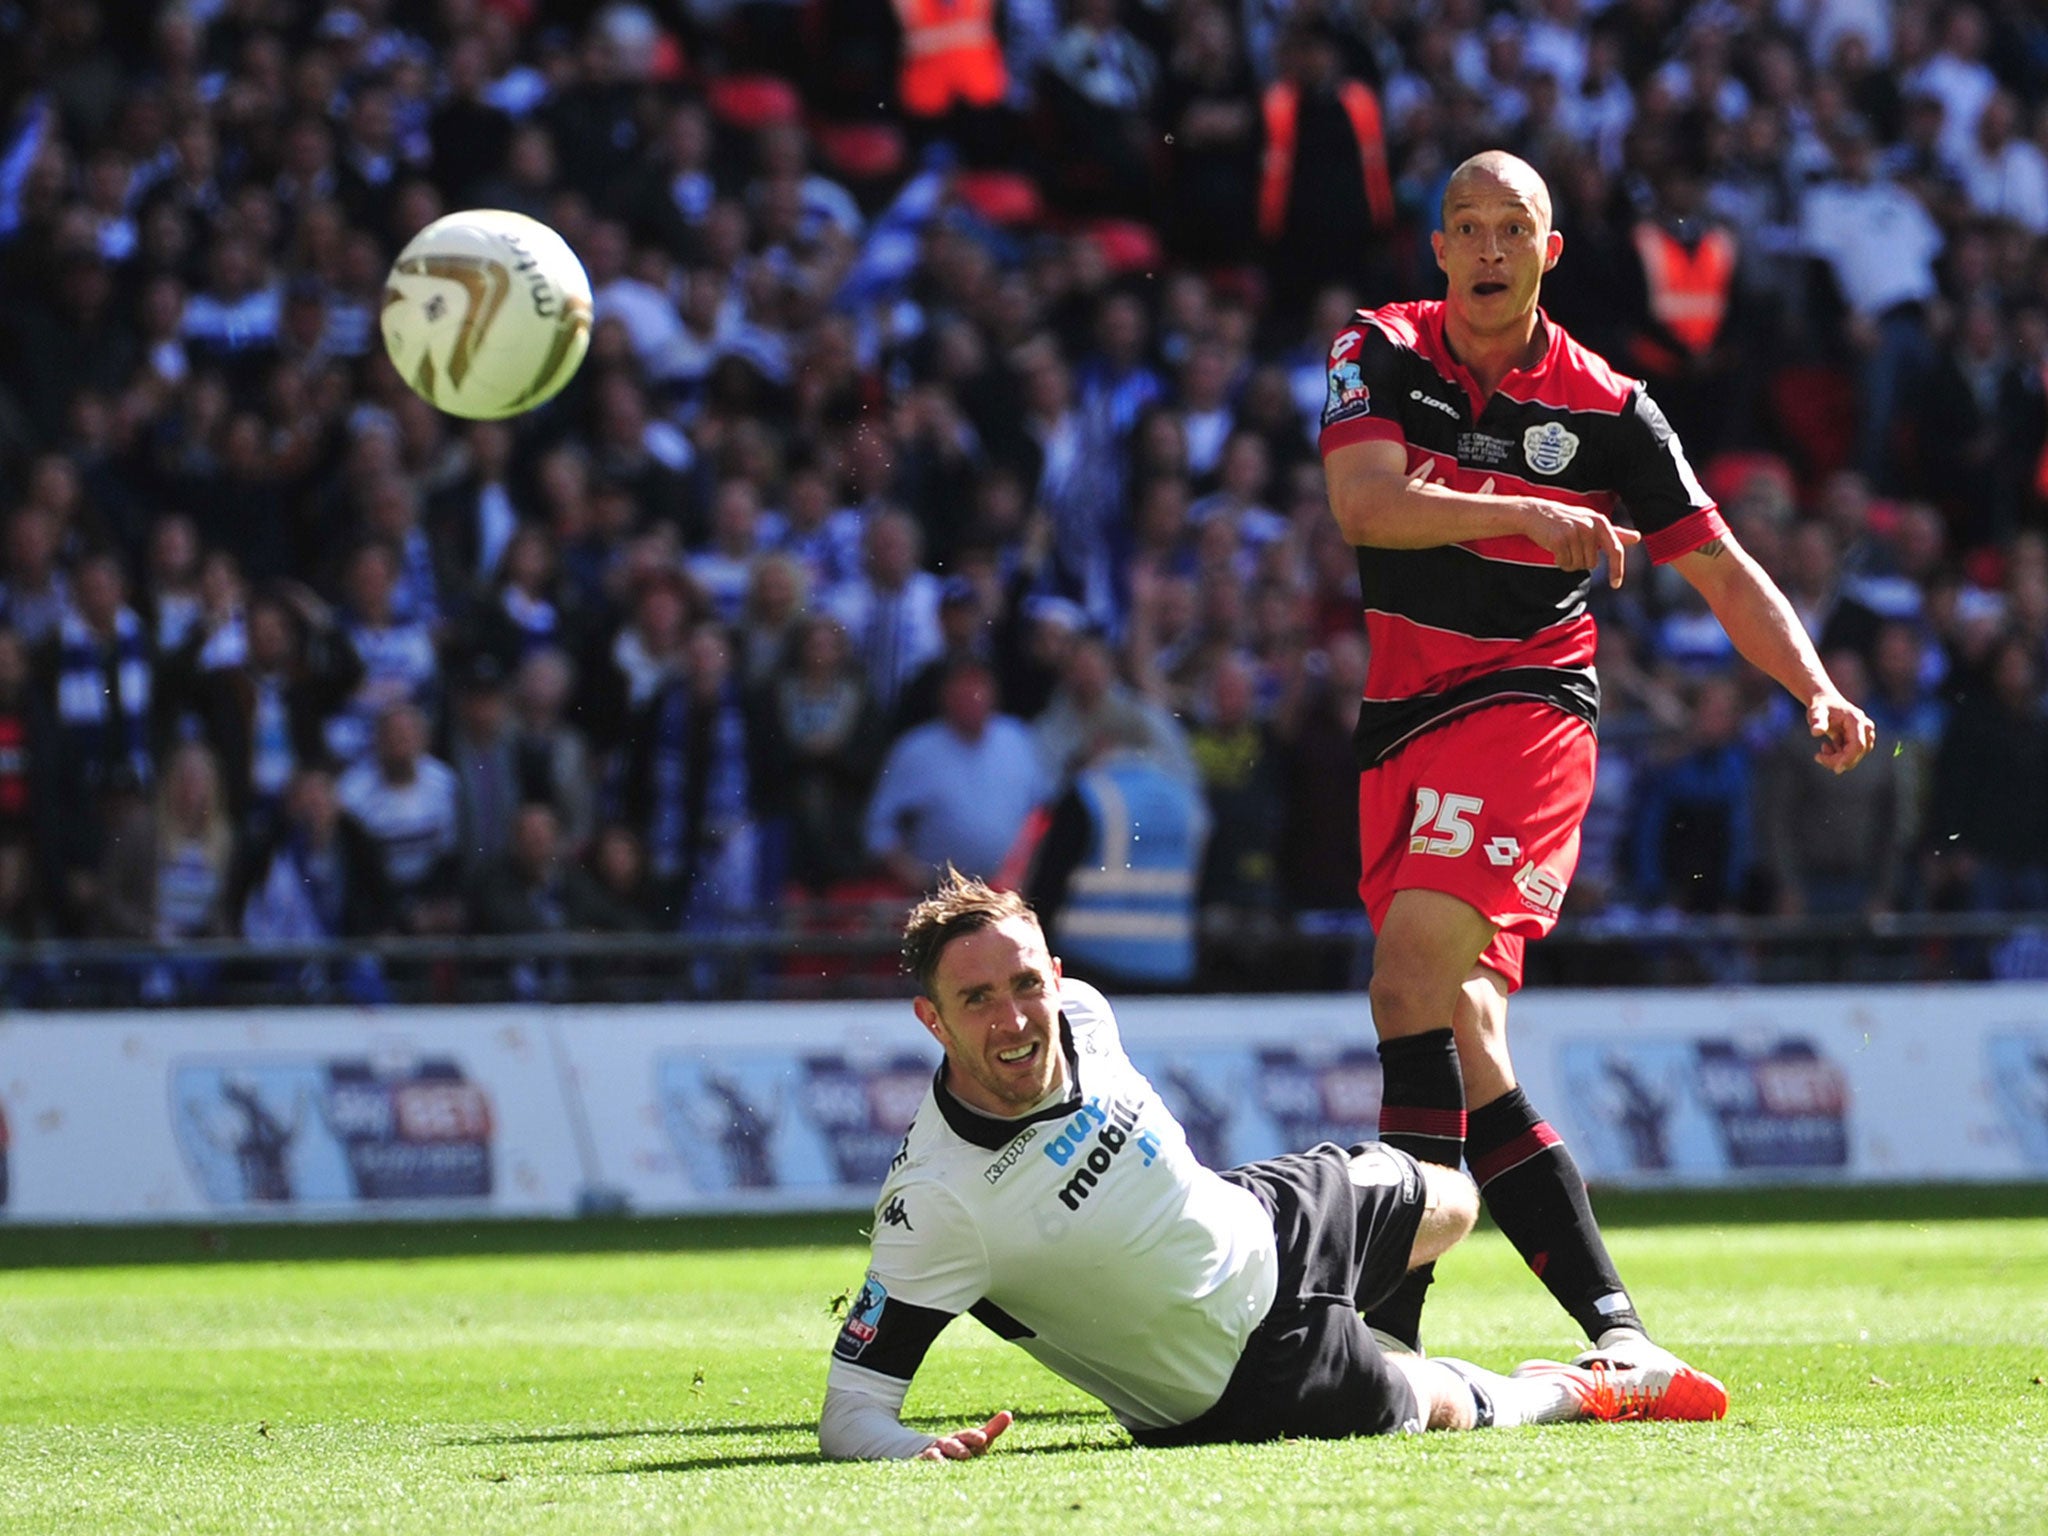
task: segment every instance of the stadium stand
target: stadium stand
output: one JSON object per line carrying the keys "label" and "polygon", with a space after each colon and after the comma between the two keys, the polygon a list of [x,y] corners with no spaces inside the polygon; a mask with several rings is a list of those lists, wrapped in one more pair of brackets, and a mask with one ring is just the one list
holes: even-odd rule
{"label": "stadium stand", "polygon": [[[1851,793],[1818,790],[1785,698],[1742,665],[1684,585],[1641,570],[1601,602],[1604,771],[1564,932],[1638,976],[1688,942],[1687,974],[1721,975],[1744,916],[1823,937],[1891,923],[1904,972],[1988,974],[2039,952],[1994,944],[2002,914],[2048,909],[2048,20],[2017,0],[1522,0],[1015,1],[991,12],[1002,65],[972,47],[901,106],[905,26],[880,0],[580,5],[551,0],[24,1],[0,15],[0,927],[48,963],[9,968],[14,1001],[54,994],[80,941],[233,938],[274,949],[471,934],[689,934],[712,942],[690,986],[746,988],[718,942],[818,943],[817,975],[861,972],[845,935],[910,895],[944,828],[867,825],[877,778],[935,745],[970,763],[991,726],[1038,744],[1047,806],[1095,754],[1137,751],[1200,783],[1229,839],[1202,875],[1208,980],[1270,986],[1303,978],[1299,945],[1357,936],[1343,743],[1361,669],[1352,573],[1323,506],[1314,441],[1326,340],[1352,307],[1436,292],[1426,239],[1448,168],[1477,147],[1511,147],[1547,173],[1568,244],[1545,301],[1572,332],[1651,381],[1711,490],[1882,732]],[[375,317],[386,263],[433,216],[469,204],[513,207],[554,224],[587,261],[597,301],[590,359],[563,397],[513,423],[457,423],[410,396],[382,357]],[[104,962],[112,993],[203,999],[219,969]],[[280,987],[374,996],[387,980],[310,959]],[[937,721],[945,677],[993,692]],[[1016,823],[981,802],[975,850]]]}

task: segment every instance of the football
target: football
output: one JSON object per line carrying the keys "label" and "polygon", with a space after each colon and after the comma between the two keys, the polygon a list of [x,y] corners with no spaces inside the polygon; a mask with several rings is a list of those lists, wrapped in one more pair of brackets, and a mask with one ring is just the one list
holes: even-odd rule
{"label": "football", "polygon": [[575,373],[588,349],[593,297],[586,272],[567,242],[551,227],[517,212],[485,209],[452,213],[429,224],[404,247],[388,274],[379,320],[388,356],[406,383],[427,402],[452,415],[473,420],[501,419],[535,408],[557,394]]}

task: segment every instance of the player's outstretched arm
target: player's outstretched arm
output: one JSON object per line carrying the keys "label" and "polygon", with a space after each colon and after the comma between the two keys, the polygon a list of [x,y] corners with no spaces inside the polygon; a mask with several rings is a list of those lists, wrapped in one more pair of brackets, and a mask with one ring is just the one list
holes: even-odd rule
{"label": "player's outstretched arm", "polygon": [[1407,448],[1401,442],[1375,438],[1332,451],[1324,461],[1331,511],[1346,541],[1354,546],[1396,549],[1431,548],[1475,539],[1524,536],[1548,551],[1562,570],[1591,570],[1606,558],[1611,586],[1621,585],[1627,547],[1639,541],[1638,531],[1617,524],[1599,512],[1537,497],[1494,494],[1491,478],[1469,493],[1429,482],[1429,462],[1412,472],[1407,467]]}
{"label": "player's outstretched arm", "polygon": [[1806,708],[1811,734],[1822,743],[1815,760],[1839,774],[1853,768],[1874,746],[1875,730],[1867,715],[1842,695],[1826,672],[1790,601],[1729,533],[1677,558],[1671,563],[1701,593],[1742,656],[1786,688]]}
{"label": "player's outstretched arm", "polygon": [[964,1429],[952,1435],[941,1436],[919,1453],[916,1460],[967,1460],[985,1454],[1014,1421],[1014,1415],[1008,1409],[996,1413],[981,1427]]}
{"label": "player's outstretched arm", "polygon": [[856,1374],[843,1371],[836,1362],[828,1386],[819,1424],[820,1451],[825,1458],[835,1460],[915,1459],[923,1456],[941,1443],[940,1439],[903,1426],[898,1415],[909,1383],[864,1380],[869,1373]]}

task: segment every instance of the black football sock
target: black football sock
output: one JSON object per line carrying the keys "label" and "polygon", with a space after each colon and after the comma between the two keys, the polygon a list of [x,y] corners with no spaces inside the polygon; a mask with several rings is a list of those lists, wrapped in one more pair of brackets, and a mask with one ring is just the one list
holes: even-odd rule
{"label": "black football sock", "polygon": [[[1379,1042],[1382,1073],[1381,1141],[1422,1161],[1457,1168],[1463,1153],[1466,1120],[1462,1079],[1452,1030],[1448,1028]],[[1392,1292],[1365,1311],[1367,1324],[1414,1347],[1419,1347],[1421,1314],[1434,1267],[1426,1264],[1411,1271]]]}
{"label": "black football sock", "polygon": [[1470,1113],[1467,1149],[1471,1172],[1497,1225],[1591,1341],[1614,1327],[1643,1327],[1601,1236],[1579,1168],[1553,1128],[1539,1116],[1518,1088]]}

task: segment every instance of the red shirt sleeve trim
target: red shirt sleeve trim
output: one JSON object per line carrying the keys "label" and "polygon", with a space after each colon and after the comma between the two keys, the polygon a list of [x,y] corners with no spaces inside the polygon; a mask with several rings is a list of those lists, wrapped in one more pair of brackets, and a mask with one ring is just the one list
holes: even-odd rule
{"label": "red shirt sleeve trim", "polygon": [[1645,535],[1642,545],[1654,564],[1664,564],[1693,551],[1714,539],[1727,536],[1730,531],[1715,505],[1694,512],[1667,527]]}
{"label": "red shirt sleeve trim", "polygon": [[1406,442],[1405,434],[1398,423],[1385,418],[1367,415],[1333,423],[1320,431],[1319,450],[1324,458],[1338,449],[1366,441],[1385,441]]}

